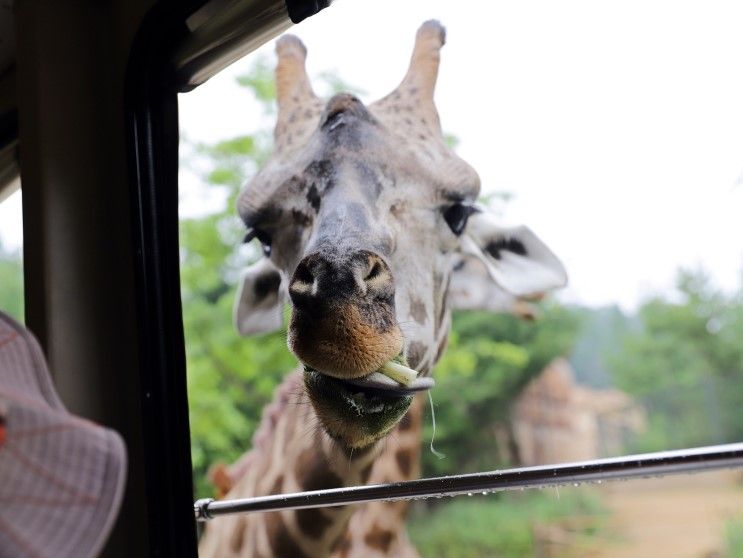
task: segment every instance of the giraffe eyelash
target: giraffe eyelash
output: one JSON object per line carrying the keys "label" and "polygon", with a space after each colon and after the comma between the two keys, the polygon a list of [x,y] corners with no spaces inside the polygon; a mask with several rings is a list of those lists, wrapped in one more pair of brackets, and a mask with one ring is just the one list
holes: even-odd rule
{"label": "giraffe eyelash", "polygon": [[243,240],[243,243],[247,244],[253,240],[253,239],[257,239],[261,243],[263,252],[266,257],[270,257],[271,251],[271,237],[263,230],[252,227],[247,231]]}
{"label": "giraffe eyelash", "polygon": [[479,211],[477,207],[459,202],[457,202],[442,209],[443,216],[449,227],[454,234],[458,236],[463,232],[468,220],[469,216]]}

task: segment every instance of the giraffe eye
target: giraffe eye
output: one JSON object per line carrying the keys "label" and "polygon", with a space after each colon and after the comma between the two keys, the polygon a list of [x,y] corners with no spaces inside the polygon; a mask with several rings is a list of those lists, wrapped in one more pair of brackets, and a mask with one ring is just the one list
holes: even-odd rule
{"label": "giraffe eye", "polygon": [[445,220],[453,233],[458,236],[462,233],[467,223],[469,216],[476,211],[473,206],[460,203],[455,203],[443,210],[443,215]]}
{"label": "giraffe eye", "polygon": [[243,240],[243,243],[248,243],[254,239],[258,239],[262,246],[262,251],[266,257],[270,257],[271,253],[271,237],[265,231],[255,228],[249,228]]}

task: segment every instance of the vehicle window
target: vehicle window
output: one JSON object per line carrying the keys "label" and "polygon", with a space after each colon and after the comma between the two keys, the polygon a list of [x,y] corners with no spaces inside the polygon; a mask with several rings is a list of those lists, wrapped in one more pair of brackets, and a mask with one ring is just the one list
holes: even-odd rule
{"label": "vehicle window", "polygon": [[[392,477],[372,468],[373,482],[574,461],[743,440],[743,226],[739,215],[743,202],[743,78],[737,70],[743,39],[735,23],[743,15],[736,6],[695,7],[659,2],[613,5],[574,2],[484,6],[480,3],[358,2],[336,4],[291,30],[307,47],[307,74],[321,103],[303,105],[312,129],[297,131],[292,140],[303,141],[331,114],[363,114],[353,100],[324,105],[336,93],[349,91],[366,106],[394,91],[407,71],[416,31],[424,21],[435,17],[447,28],[435,92],[443,145],[479,173],[480,193],[470,200],[472,180],[449,197],[449,205],[475,202],[493,219],[477,231],[508,231],[453,261],[451,330],[443,354],[431,368],[436,386],[420,399],[421,425],[412,448],[389,453]],[[187,356],[195,497],[223,495],[260,467],[269,487],[293,492],[309,488],[277,474],[276,455],[290,460],[291,447],[275,447],[281,417],[296,416],[302,383],[275,390],[299,364],[286,345],[291,311],[289,286],[311,240],[326,202],[309,191],[324,176],[307,153],[276,161],[274,140],[289,142],[284,131],[276,131],[275,40],[181,98],[181,281]],[[743,477],[738,470],[668,478],[416,502],[407,521],[410,537],[422,556],[641,556],[735,555],[743,551]],[[457,221],[430,184],[449,184],[447,175],[415,166],[396,176],[406,156],[395,143],[382,172],[379,159],[354,158],[376,177],[375,225],[391,231],[399,250],[423,251],[433,242],[456,241]],[[438,272],[403,267],[392,258],[396,289],[419,289],[397,305],[400,328],[409,348],[419,325],[438,320],[427,300]],[[513,290],[497,269],[513,260],[535,273],[557,273],[551,263],[518,260],[536,246],[509,226],[524,224],[559,258],[570,280],[560,290],[542,276],[547,293]],[[254,210],[238,217],[238,194],[269,161],[280,170],[259,178]],[[433,362],[445,336],[421,335],[419,351]],[[419,147],[430,130],[410,132],[401,116],[399,128],[385,128]],[[238,334],[233,313],[236,298],[250,295],[251,312],[236,317],[248,335]],[[430,219],[396,227],[389,219],[407,203],[416,219]],[[334,168],[336,194],[361,176]],[[398,109],[430,123],[415,101],[401,101]],[[323,425],[315,419],[296,426],[310,440]],[[397,428],[385,443],[402,448],[409,438]],[[255,299],[271,288],[277,297],[263,306]],[[487,233],[462,230],[477,242]],[[656,528],[658,516],[669,529]]]}
{"label": "vehicle window", "polygon": [[22,225],[21,192],[17,185],[11,185],[7,191],[16,190],[3,199],[0,191],[0,309],[20,322],[24,322],[23,273],[23,259],[22,255],[23,235]]}

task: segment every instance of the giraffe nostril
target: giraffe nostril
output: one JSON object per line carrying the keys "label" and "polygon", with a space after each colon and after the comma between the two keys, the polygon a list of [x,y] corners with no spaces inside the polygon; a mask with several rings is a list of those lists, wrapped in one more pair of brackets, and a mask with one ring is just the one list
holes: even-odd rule
{"label": "giraffe nostril", "polygon": [[307,264],[302,261],[297,267],[294,273],[290,286],[290,291],[308,293],[311,289],[315,281],[315,277]]}
{"label": "giraffe nostril", "polygon": [[382,264],[378,261],[374,261],[373,265],[371,267],[364,278],[366,282],[370,281],[382,274],[383,268]]}
{"label": "giraffe nostril", "polygon": [[355,297],[381,299],[385,300],[394,293],[391,273],[385,261],[380,257],[365,251],[360,251],[349,256],[340,257],[333,253],[314,253],[307,256],[297,265],[289,283],[289,294],[294,305],[316,305],[351,299]]}
{"label": "giraffe nostril", "polygon": [[375,299],[384,298],[389,298],[394,296],[394,289],[391,272],[386,263],[376,256],[372,256],[368,261],[366,271],[362,274],[358,274],[362,279],[360,286],[365,296],[375,297]]}
{"label": "giraffe nostril", "polygon": [[311,283],[314,281],[314,277],[308,266],[305,264],[301,264],[297,269],[295,273],[295,279],[307,283]]}

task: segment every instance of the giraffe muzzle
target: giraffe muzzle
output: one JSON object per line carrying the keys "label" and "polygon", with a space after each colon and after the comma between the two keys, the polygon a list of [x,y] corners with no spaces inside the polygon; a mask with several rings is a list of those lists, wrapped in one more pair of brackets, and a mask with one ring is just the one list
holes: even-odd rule
{"label": "giraffe muzzle", "polygon": [[328,376],[348,380],[368,375],[401,352],[404,341],[395,316],[393,278],[388,266],[381,257],[369,251],[360,251],[343,254],[334,251],[316,252],[307,256],[300,261],[289,284],[289,292],[293,305],[288,337],[290,350],[306,365]]}
{"label": "giraffe muzzle", "polygon": [[377,372],[381,367],[402,353],[403,337],[396,319],[393,276],[383,257],[371,251],[338,249],[317,250],[304,257],[298,265],[289,283],[289,292],[293,305],[288,335],[289,347],[305,366],[304,381],[306,391],[321,423],[328,434],[350,448],[362,448],[383,437],[397,422],[409,407],[414,391],[427,388],[425,381],[405,386]]}

